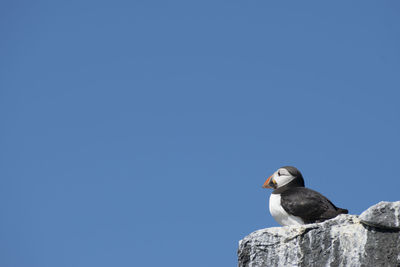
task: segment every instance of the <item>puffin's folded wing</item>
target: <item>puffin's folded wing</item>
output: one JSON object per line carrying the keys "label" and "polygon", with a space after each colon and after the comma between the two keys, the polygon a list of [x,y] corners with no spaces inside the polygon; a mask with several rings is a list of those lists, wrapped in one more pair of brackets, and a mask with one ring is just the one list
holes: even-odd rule
{"label": "puffin's folded wing", "polygon": [[309,223],[320,222],[334,217],[339,214],[338,209],[334,204],[325,197],[319,193],[313,190],[307,188],[301,187],[295,187],[287,190],[281,193],[281,204],[285,211],[292,215],[302,218],[305,223]]}

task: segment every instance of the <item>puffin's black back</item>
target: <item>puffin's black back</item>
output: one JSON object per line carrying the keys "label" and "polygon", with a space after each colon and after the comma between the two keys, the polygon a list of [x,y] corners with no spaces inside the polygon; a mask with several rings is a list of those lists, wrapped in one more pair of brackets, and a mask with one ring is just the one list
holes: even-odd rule
{"label": "puffin's black back", "polygon": [[285,211],[292,215],[299,216],[306,223],[322,222],[322,221],[333,218],[340,214],[347,214],[348,210],[336,207],[331,201],[321,194],[313,190],[307,188],[301,187],[293,187],[295,188],[290,188],[281,193],[281,204]]}

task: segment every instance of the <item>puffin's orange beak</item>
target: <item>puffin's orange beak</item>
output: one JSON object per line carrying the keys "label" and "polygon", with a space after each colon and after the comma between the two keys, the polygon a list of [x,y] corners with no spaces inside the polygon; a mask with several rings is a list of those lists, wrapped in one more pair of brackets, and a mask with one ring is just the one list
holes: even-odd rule
{"label": "puffin's orange beak", "polygon": [[265,182],[262,187],[265,188],[276,188],[276,181],[272,178],[273,176],[272,174]]}

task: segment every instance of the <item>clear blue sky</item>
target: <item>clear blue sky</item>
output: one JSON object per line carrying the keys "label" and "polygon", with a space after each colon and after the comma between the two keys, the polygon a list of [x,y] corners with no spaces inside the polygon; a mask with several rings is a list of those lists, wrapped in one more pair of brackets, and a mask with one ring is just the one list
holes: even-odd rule
{"label": "clear blue sky", "polygon": [[277,225],[268,212],[269,191],[261,188],[266,177],[282,165],[294,165],[302,171],[307,185],[329,197],[333,202],[355,214],[382,200],[399,201],[400,129],[400,3],[396,1],[215,1],[2,1],[0,5],[0,215],[0,267],[169,266],[236,266],[237,241],[254,230]]}

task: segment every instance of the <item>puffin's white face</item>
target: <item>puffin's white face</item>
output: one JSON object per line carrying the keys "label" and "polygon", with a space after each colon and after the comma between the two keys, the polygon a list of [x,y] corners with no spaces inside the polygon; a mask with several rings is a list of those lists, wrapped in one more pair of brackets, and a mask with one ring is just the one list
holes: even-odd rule
{"label": "puffin's white face", "polygon": [[269,177],[263,185],[263,188],[271,188],[276,189],[281,187],[287,184],[296,178],[291,174],[290,175],[289,171],[284,168],[280,168]]}

